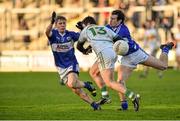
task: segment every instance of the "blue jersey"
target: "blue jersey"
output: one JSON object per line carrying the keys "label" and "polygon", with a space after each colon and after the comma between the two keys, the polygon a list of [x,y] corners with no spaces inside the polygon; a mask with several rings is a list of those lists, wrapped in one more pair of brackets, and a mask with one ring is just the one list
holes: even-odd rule
{"label": "blue jersey", "polygon": [[121,37],[128,41],[129,47],[128,53],[125,55],[128,55],[138,50],[139,49],[139,45],[133,40],[132,40],[129,30],[125,24],[119,24],[117,27],[113,28],[109,25],[106,25],[106,27],[110,28],[112,30]]}
{"label": "blue jersey", "polygon": [[75,58],[74,43],[76,41],[78,41],[79,35],[80,34],[72,31],[67,31],[67,29],[63,35],[61,35],[57,29],[53,29],[52,31],[52,35],[49,39],[50,44],[52,49],[53,55],[54,55],[55,65],[62,68],[66,68],[73,65],[77,65],[78,63],[76,57]]}

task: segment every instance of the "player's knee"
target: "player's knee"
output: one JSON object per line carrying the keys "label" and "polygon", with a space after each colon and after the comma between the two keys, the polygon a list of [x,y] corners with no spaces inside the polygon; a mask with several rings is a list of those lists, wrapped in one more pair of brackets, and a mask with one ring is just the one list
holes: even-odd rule
{"label": "player's knee", "polygon": [[124,86],[126,86],[126,85],[124,80],[121,80],[118,82]]}
{"label": "player's knee", "polygon": [[81,93],[80,89],[74,89],[73,91],[78,95],[82,94]]}
{"label": "player's knee", "polygon": [[106,86],[110,88],[111,88],[111,83],[109,82],[105,82]]}
{"label": "player's knee", "polygon": [[97,77],[99,73],[96,71],[92,69],[90,69],[89,73],[92,78]]}
{"label": "player's knee", "polygon": [[67,84],[68,87],[70,88],[74,88],[73,81],[68,81]]}

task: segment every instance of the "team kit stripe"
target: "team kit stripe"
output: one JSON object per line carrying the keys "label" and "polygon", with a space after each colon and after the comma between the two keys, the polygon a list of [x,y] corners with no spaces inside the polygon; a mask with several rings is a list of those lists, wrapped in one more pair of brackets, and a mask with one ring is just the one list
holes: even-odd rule
{"label": "team kit stripe", "polygon": [[100,63],[103,69],[104,67],[105,69],[105,62],[101,51],[99,54],[100,59]]}

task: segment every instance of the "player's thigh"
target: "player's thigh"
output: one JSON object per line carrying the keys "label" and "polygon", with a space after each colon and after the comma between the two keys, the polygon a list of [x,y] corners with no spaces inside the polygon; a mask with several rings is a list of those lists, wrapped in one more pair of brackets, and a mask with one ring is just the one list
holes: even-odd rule
{"label": "player's thigh", "polygon": [[57,68],[59,75],[60,79],[60,83],[64,85],[65,84],[69,81],[68,80],[69,76],[68,78],[69,73],[73,72],[74,73],[77,75],[79,74],[79,65],[77,64],[73,64],[75,65],[72,65],[66,68],[57,67]]}
{"label": "player's thigh", "polygon": [[158,59],[150,55],[149,56],[146,61],[145,60],[142,64],[146,66],[148,66],[158,69],[163,69],[164,67],[164,63]]}
{"label": "player's thigh", "polygon": [[121,65],[118,65],[117,68],[117,81],[119,82],[122,78],[122,72]]}
{"label": "player's thigh", "polygon": [[76,81],[78,81],[78,77],[77,73],[73,72],[69,72],[67,76],[68,78],[68,84],[70,84],[70,85],[74,83]]}
{"label": "player's thigh", "polygon": [[93,67],[91,67],[89,72],[91,76],[95,76],[99,74],[100,72],[98,66],[98,62],[97,61],[91,66]]}
{"label": "player's thigh", "polygon": [[114,68],[108,68],[110,69],[105,69],[101,70],[101,74],[104,81],[107,85],[110,85],[110,82],[114,81]]}

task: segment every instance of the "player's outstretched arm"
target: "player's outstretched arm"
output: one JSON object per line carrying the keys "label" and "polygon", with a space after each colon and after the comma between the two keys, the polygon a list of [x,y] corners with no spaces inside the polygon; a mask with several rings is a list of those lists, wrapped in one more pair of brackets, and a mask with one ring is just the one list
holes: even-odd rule
{"label": "player's outstretched arm", "polygon": [[56,16],[56,12],[53,12],[51,17],[51,21],[49,25],[47,26],[46,31],[45,33],[47,37],[51,37],[51,33],[52,35],[51,31],[53,27],[54,21],[55,23]]}

